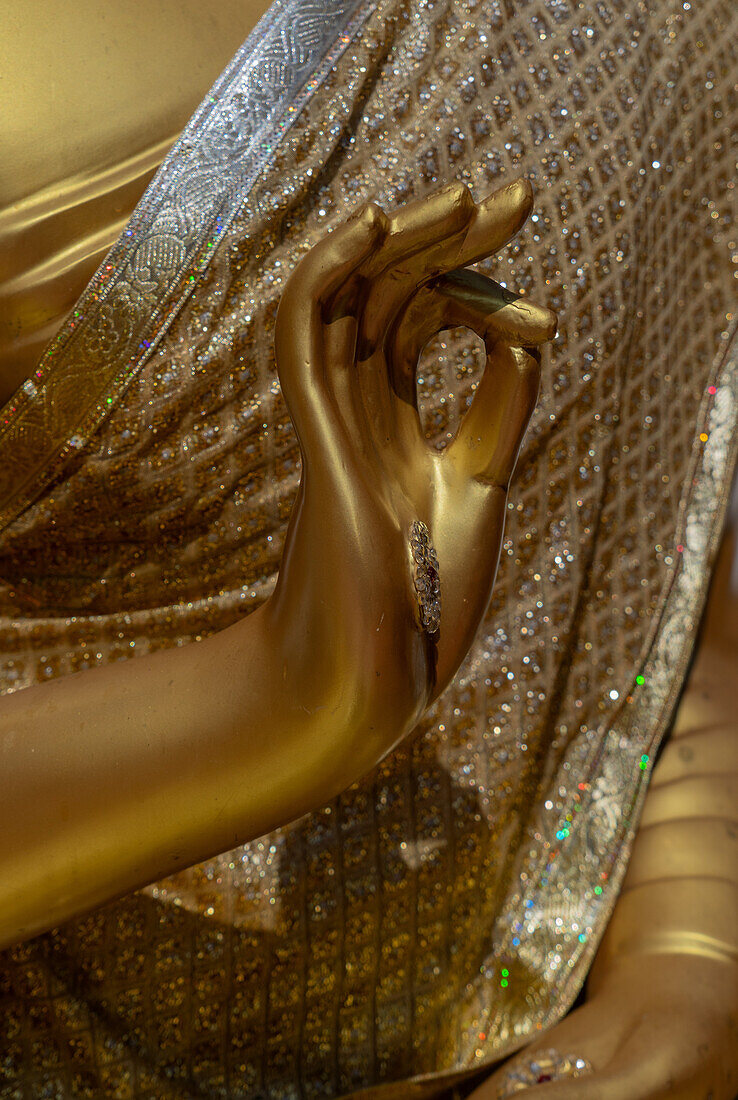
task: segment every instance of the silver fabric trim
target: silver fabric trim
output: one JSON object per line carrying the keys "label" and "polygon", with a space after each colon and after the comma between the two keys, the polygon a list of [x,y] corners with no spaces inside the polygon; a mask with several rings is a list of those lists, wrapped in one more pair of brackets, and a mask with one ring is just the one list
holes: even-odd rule
{"label": "silver fabric trim", "polygon": [[[258,177],[273,158],[279,143],[376,5],[370,0],[276,0],[200,105],[143,196],[130,221],[92,279],[66,323],[44,355],[30,387],[20,390],[0,413],[0,446],[30,453],[0,480],[0,528],[6,525],[35,497],[67,457],[82,446],[117,402],[125,386],[150,355],[189,296]],[[69,440],[59,410],[58,375],[81,364],[93,364],[85,386],[74,385],[80,401],[74,443]]]}

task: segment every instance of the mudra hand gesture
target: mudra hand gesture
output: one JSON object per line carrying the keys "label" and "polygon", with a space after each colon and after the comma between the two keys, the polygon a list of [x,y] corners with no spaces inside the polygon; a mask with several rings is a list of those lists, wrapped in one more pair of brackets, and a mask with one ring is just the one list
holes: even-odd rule
{"label": "mudra hand gesture", "polygon": [[[518,299],[476,272],[459,270],[502,248],[520,230],[532,207],[532,191],[525,181],[515,181],[477,206],[467,188],[456,183],[389,216],[370,203],[319,243],[302,259],[285,288],[276,320],[276,356],[283,389],[303,453],[303,478],[289,531],[272,612],[285,632],[291,629],[335,683],[336,706],[342,699],[359,734],[357,749],[367,768],[385,754],[450,680],[466,654],[488,603],[500,550],[507,488],[539,387],[539,361],[534,347],[554,335],[556,320],[550,311]],[[487,365],[471,406],[449,446],[441,454],[424,439],[416,402],[415,369],[424,344],[440,330],[459,325],[473,328],[485,342]]]}
{"label": "mudra hand gesture", "polygon": [[[519,230],[532,206],[529,185],[516,181],[477,206],[465,186],[454,185],[389,217],[370,204],[310,251],[290,278],[277,314],[276,347],[280,377],[303,452],[303,475],[275,593],[258,611],[198,643],[103,667],[18,692],[0,706],[0,747],[9,754],[8,781],[0,787],[0,831],[15,862],[0,877],[0,945],[33,934],[111,898],[265,833],[332,798],[377,763],[409,731],[464,658],[489,599],[502,536],[506,489],[536,396],[540,370],[533,347],[553,334],[556,319],[463,267],[499,249]],[[415,365],[425,342],[440,329],[461,324],[474,328],[486,342],[487,365],[470,409],[443,455],[424,441],[415,401]]]}

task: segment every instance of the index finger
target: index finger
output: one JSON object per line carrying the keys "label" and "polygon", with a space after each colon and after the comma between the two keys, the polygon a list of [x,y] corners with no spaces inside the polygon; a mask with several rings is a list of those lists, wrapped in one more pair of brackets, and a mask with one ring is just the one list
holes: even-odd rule
{"label": "index finger", "polygon": [[360,287],[364,289],[364,297],[372,298],[373,285],[390,268],[406,263],[419,253],[452,238],[459,244],[476,213],[476,207],[468,187],[459,183],[453,183],[432,194],[405,205],[388,217],[386,230],[381,247],[371,254],[357,269],[354,277],[345,282],[327,308],[327,320],[332,321],[347,314],[357,312]]}
{"label": "index finger", "polygon": [[515,237],[527,220],[533,207],[534,195],[531,183],[523,176],[499,189],[478,204],[462,245],[456,266],[461,267],[476,263],[504,247]]}
{"label": "index finger", "polygon": [[[426,237],[424,245],[405,253],[399,261],[384,267],[371,283],[359,333],[359,356],[364,357],[381,342],[392,321],[409,297],[430,279],[445,275],[464,265],[489,255],[508,243],[524,224],[532,208],[533,194],[530,182],[521,178],[500,189],[474,209],[462,235],[448,231],[438,240]],[[370,261],[373,265],[380,260],[380,255]]]}

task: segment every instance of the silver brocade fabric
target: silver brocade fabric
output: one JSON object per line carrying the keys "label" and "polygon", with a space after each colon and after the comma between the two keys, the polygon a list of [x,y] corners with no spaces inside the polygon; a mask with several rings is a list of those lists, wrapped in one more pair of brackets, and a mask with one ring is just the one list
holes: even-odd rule
{"label": "silver brocade fabric", "polygon": [[[186,872],[4,955],[0,1017],[0,1097],[289,1098],[332,1096],[418,1077],[433,1083],[501,1056],[561,1016],[575,998],[616,897],[653,759],[686,671],[734,461],[736,419],[734,178],[729,146],[738,16],[731,1],[541,0],[387,0],[372,6],[288,2],[273,9],[259,46],[242,52],[144,200],[111,264],[80,303],[78,337],[70,327],[0,434],[0,470],[7,525],[0,538],[2,690],[201,637],[249,613],[271,589],[298,476],[298,453],[275,373],[271,336],[279,290],[298,257],[356,204],[371,197],[390,208],[455,177],[466,181],[478,197],[521,172],[537,184],[537,211],[525,234],[496,264],[497,277],[557,309],[562,321],[513,486],[499,577],[488,617],[456,681],[413,737],[360,784],[298,824]],[[436,342],[423,358],[420,384],[429,437],[444,444],[479,377],[473,342],[461,332]],[[276,102],[253,180],[220,154],[237,151]],[[166,207],[167,177],[186,161],[181,203]],[[29,438],[42,458],[29,482],[22,454]]]}

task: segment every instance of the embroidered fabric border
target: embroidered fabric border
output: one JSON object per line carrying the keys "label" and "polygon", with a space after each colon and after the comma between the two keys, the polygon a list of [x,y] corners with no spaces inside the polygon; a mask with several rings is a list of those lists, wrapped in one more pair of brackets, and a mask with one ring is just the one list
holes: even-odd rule
{"label": "embroidered fabric border", "polygon": [[372,0],[276,0],[201,104],[144,195],[125,230],[99,268],[60,333],[46,351],[32,379],[28,380],[0,413],[0,531],[33,500],[73,452],[80,449],[117,402],[129,381],[149,356],[188,297],[261,171],[271,160],[280,141],[376,5]]}

